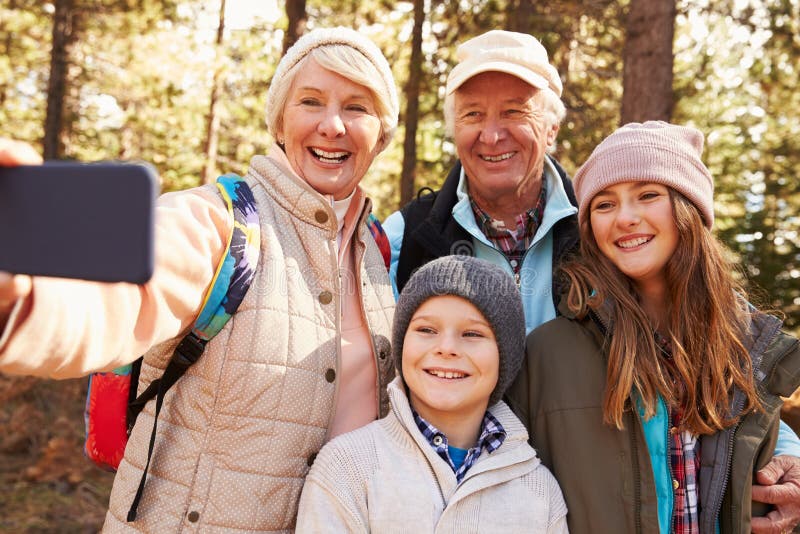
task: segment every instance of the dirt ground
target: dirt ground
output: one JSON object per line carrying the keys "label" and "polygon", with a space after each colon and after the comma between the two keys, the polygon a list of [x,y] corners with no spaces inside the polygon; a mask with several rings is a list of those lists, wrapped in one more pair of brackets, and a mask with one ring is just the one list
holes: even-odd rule
{"label": "dirt ground", "polygon": [[24,377],[9,377],[0,374],[0,533],[92,533],[100,531],[107,506],[113,475],[96,467],[87,460],[83,453],[84,422],[83,415],[87,379],[60,381],[42,380]]}

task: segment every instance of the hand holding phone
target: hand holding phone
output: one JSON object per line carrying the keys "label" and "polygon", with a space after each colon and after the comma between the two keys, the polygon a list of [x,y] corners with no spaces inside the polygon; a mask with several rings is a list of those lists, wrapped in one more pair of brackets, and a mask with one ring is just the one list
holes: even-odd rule
{"label": "hand holding phone", "polygon": [[0,271],[23,274],[76,278],[99,281],[144,283],[151,277],[154,265],[154,209],[157,190],[155,171],[149,165],[121,163],[91,163],[47,162],[42,165],[0,167]]}
{"label": "hand holding phone", "polygon": [[32,282],[30,277],[25,275],[15,275],[0,271],[0,332],[1,334],[13,308],[18,300],[26,297],[30,294],[32,287]]}
{"label": "hand holding phone", "polygon": [[31,165],[42,164],[42,158],[31,145],[25,142],[15,140],[3,137],[0,137],[0,166]]}

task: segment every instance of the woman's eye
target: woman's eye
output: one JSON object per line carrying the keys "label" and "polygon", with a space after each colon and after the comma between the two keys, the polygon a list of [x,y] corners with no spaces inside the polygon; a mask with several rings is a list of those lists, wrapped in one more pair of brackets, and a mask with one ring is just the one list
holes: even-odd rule
{"label": "woman's eye", "polygon": [[367,112],[367,108],[365,106],[361,105],[349,105],[347,108],[348,110],[357,112],[361,113],[365,113]]}
{"label": "woman's eye", "polygon": [[315,106],[319,105],[319,101],[317,99],[309,98],[304,98],[299,101],[303,105]]}

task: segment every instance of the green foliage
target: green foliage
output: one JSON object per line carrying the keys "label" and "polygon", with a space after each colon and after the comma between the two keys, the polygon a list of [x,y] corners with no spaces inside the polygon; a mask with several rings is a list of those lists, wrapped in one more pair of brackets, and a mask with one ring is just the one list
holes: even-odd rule
{"label": "green foliage", "polygon": [[47,6],[33,0],[17,0],[3,3],[0,9],[0,134],[11,136],[37,144],[42,137],[44,121],[49,62],[49,46],[42,46],[50,41],[50,19],[52,10],[48,10]]}
{"label": "green foliage", "polygon": [[800,100],[797,59],[800,55],[800,16],[797,3],[775,0],[746,5],[737,10],[687,10],[676,43],[676,122],[691,122],[709,135],[705,157],[715,179],[718,235],[734,252],[760,303],[786,314],[786,327],[800,330],[800,189],[797,178],[800,174]]}

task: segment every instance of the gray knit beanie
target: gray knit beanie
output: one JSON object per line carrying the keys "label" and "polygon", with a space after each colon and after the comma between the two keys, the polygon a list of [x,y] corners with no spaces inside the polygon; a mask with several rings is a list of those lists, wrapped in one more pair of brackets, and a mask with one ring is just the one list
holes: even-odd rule
{"label": "gray knit beanie", "polygon": [[389,143],[397,128],[400,107],[396,86],[390,66],[379,47],[368,38],[353,29],[341,27],[317,28],[301,36],[289,49],[278,63],[267,93],[266,123],[271,136],[276,137],[278,121],[284,111],[274,104],[277,95],[288,90],[288,73],[304,58],[316,48],[333,45],[342,45],[350,47],[365,57],[373,66],[378,79],[375,84],[375,89],[388,108],[388,117],[382,117],[382,121],[385,125],[383,148]]}
{"label": "gray knit beanie", "polygon": [[489,399],[489,407],[499,401],[518,373],[524,356],[525,322],[520,294],[511,276],[495,265],[485,260],[467,256],[447,256],[432,261],[419,268],[411,277],[403,289],[396,306],[393,327],[393,355],[398,372],[402,377],[402,356],[404,339],[412,316],[421,305],[431,297],[447,295],[457,296],[468,300],[481,312],[494,332],[499,352],[499,369],[498,382]]}
{"label": "gray knit beanie", "polygon": [[698,208],[708,229],[712,227],[714,219],[713,194],[713,178],[701,159],[704,142],[703,134],[695,128],[670,124],[662,121],[649,121],[644,123],[630,123],[621,127],[600,143],[574,176],[573,183],[579,206],[579,219],[582,223],[588,216],[589,204],[595,195],[609,186],[624,182],[639,181],[659,183],[680,192]]}

